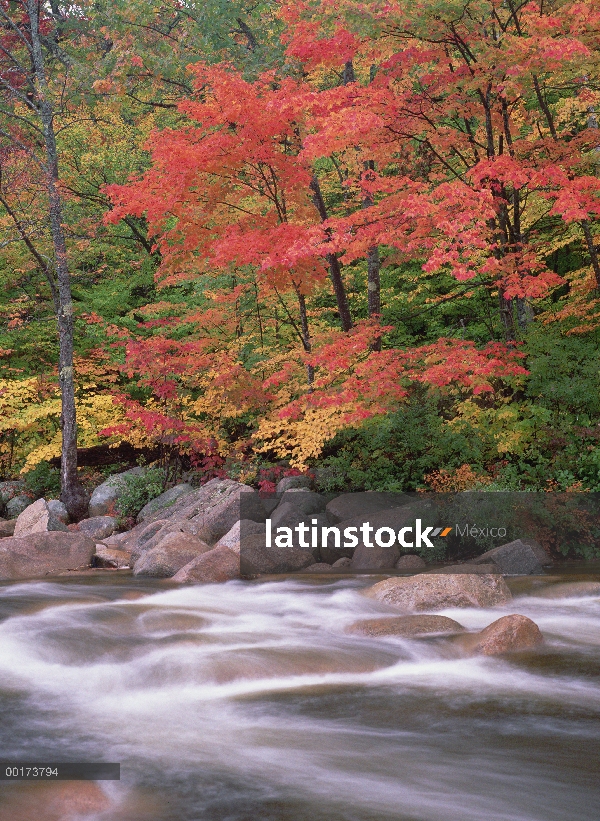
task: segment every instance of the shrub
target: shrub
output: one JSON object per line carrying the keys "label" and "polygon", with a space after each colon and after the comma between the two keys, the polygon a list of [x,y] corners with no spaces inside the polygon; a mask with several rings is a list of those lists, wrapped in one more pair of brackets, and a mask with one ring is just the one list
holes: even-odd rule
{"label": "shrub", "polygon": [[142,475],[126,475],[121,478],[121,489],[116,508],[121,518],[134,518],[148,502],[155,498],[163,492],[165,488],[166,473],[164,469],[155,467],[149,469]]}
{"label": "shrub", "polygon": [[58,498],[60,494],[60,470],[51,466],[46,462],[40,462],[36,467],[23,476],[25,492],[31,495],[36,499],[44,497],[51,498]]}

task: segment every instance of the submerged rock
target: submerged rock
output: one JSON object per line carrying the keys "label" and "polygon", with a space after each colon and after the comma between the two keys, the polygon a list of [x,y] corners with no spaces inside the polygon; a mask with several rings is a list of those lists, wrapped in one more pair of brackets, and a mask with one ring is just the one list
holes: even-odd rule
{"label": "submerged rock", "polygon": [[374,637],[385,636],[414,637],[442,633],[455,633],[464,631],[464,627],[451,618],[437,615],[408,615],[410,616],[376,618],[357,621],[350,625],[347,631],[351,633]]}
{"label": "submerged rock", "polygon": [[384,580],[367,589],[365,595],[406,611],[436,610],[451,607],[488,607],[505,603],[513,598],[502,576],[489,574],[420,574],[410,577],[396,577]]}
{"label": "submerged rock", "polygon": [[3,817],[12,821],[31,821],[35,819],[44,819],[44,821],[80,821],[84,818],[96,817],[111,808],[111,801],[98,784],[94,782],[79,782],[42,780],[38,783],[20,782],[3,791],[2,802]]}
{"label": "submerged rock", "polygon": [[600,582],[588,581],[579,581],[575,582],[557,583],[530,591],[530,595],[551,599],[575,598],[589,596],[600,596]]}

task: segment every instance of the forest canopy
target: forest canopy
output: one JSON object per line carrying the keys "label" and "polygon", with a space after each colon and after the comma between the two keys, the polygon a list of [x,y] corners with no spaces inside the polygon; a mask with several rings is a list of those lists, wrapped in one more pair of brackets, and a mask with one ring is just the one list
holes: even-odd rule
{"label": "forest canopy", "polygon": [[485,0],[299,0],[293,3],[226,0],[81,2],[0,0],[0,462],[4,478],[38,473],[63,454],[62,472],[77,468],[64,457],[65,394],[73,391],[73,448],[127,445],[191,465],[202,478],[225,474],[267,488],[285,472],[312,471],[321,490],[600,489],[600,127],[600,8],[596,2]]}

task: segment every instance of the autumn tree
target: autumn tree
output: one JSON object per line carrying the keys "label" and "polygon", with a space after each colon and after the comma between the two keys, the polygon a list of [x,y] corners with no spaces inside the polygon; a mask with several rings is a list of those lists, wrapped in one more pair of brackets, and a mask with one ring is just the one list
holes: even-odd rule
{"label": "autumn tree", "polygon": [[[499,311],[508,341],[532,319],[532,301],[548,295],[562,281],[548,265],[548,232],[553,232],[552,248],[572,242],[578,231],[585,240],[594,284],[600,283],[594,226],[600,213],[599,184],[596,174],[598,135],[588,114],[596,105],[598,82],[598,13],[591,3],[499,4],[492,2],[438,2],[372,4],[349,2],[339,5],[324,1],[317,11],[311,3],[297,3],[282,10],[292,25],[288,52],[312,72],[330,69],[333,60],[354,62],[357,81],[326,92],[315,112],[320,121],[307,149],[312,157],[327,156],[345,161],[347,188],[355,193],[352,212],[329,220],[322,250],[335,248],[351,263],[379,245],[413,258],[425,258],[425,272],[448,270],[459,281],[474,281],[498,292]],[[371,78],[375,58],[380,57],[375,78]],[[375,157],[378,171],[368,167]],[[364,210],[365,193],[371,208]]]}
{"label": "autumn tree", "polygon": [[[71,22],[76,16],[76,8],[56,3],[47,7],[31,0],[17,0],[0,5],[1,38],[0,43],[0,86],[1,90],[0,133],[3,142],[2,159],[3,174],[16,174],[7,186],[4,180],[0,201],[12,221],[15,230],[34,258],[52,293],[59,334],[59,377],[62,407],[61,497],[71,516],[77,519],[86,514],[87,498],[77,478],[77,429],[73,359],[73,305],[63,217],[63,198],[60,186],[56,131],[65,93],[71,81],[74,61],[62,47]],[[21,218],[15,204],[24,176],[36,179],[43,193],[46,212],[33,231]],[[52,254],[46,256],[39,242],[47,230]]]}

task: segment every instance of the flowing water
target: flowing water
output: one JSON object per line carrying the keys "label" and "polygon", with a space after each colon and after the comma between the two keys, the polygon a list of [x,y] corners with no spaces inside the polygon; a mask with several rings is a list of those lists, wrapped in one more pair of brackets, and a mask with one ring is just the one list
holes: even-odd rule
{"label": "flowing water", "polygon": [[441,611],[471,629],[480,629],[506,613],[520,613],[535,619],[547,639],[542,649],[505,658],[463,657],[444,639],[365,638],[344,632],[355,619],[392,613],[390,609],[360,594],[366,580],[232,582],[224,585],[177,587],[106,573],[96,577],[0,585],[0,759],[121,762],[121,782],[100,782],[91,801],[58,785],[0,782],[0,817],[5,821],[154,821],[552,821],[597,821],[600,817],[600,598],[549,600],[522,593],[504,608]]}

